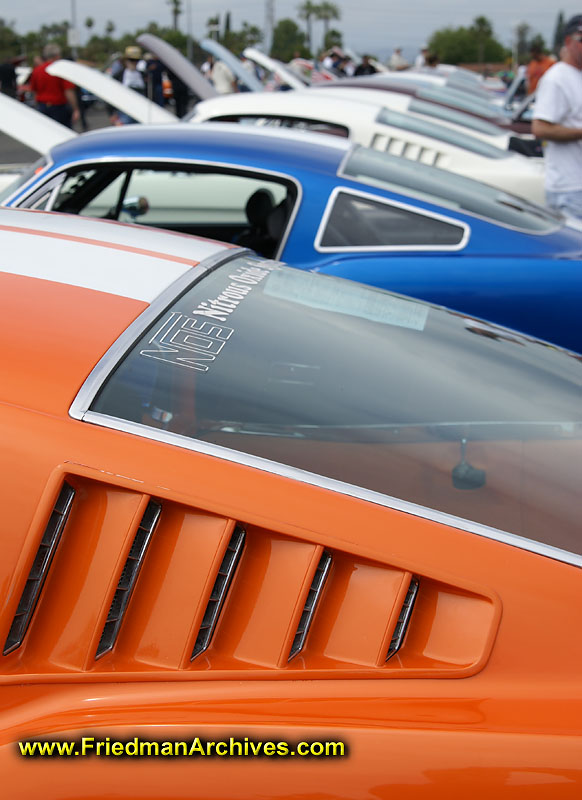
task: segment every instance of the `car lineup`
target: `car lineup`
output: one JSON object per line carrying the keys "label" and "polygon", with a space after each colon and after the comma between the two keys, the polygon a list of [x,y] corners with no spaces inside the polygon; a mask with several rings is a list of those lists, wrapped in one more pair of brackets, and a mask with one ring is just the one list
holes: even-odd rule
{"label": "car lineup", "polygon": [[48,157],[20,179],[20,185],[4,192],[3,202],[8,205],[127,220],[249,246],[263,256],[281,258],[296,267],[331,274],[418,297],[520,330],[582,353],[582,336],[577,322],[582,280],[578,265],[581,251],[580,228],[540,206],[443,170],[349,143],[342,138],[289,130],[274,130],[223,123],[198,125],[129,126],[92,132],[53,148]]}
{"label": "car lineup", "polygon": [[[581,362],[574,354],[457,312],[334,278],[296,270],[240,247],[109,221],[4,208],[0,212],[2,375],[0,386],[1,498],[7,534],[0,541],[0,678],[5,698],[0,753],[4,787],[10,797],[77,797],[155,798],[360,797],[448,797],[565,797],[582,786],[579,694],[580,628],[581,534],[577,502],[582,455]],[[79,758],[22,757],[20,745],[52,741],[71,743]],[[191,758],[165,758],[174,741],[187,743]],[[250,741],[265,754],[255,760],[242,755]],[[110,759],[96,756],[97,743],[114,751]],[[145,741],[150,759],[131,758]],[[225,743],[205,758],[206,743]]]}

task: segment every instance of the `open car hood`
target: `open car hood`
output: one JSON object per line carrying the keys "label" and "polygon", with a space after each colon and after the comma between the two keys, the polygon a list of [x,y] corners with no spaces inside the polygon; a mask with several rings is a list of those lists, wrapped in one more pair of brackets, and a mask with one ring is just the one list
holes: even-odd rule
{"label": "open car hood", "polygon": [[208,99],[217,95],[216,90],[195,66],[174,47],[153,34],[145,33],[137,37],[138,43],[148,50],[154,53],[163,63],[169,69],[201,99]]}
{"label": "open car hood", "polygon": [[0,93],[0,131],[42,154],[45,154],[53,147],[75,137],[77,134],[72,130],[21,102]]}
{"label": "open car hood", "polygon": [[47,73],[69,81],[88,90],[107,103],[130,116],[138,122],[155,124],[166,123],[176,123],[177,117],[151,101],[137,92],[123,85],[118,81],[90,67],[66,60],[59,60],[52,63],[47,69]]}

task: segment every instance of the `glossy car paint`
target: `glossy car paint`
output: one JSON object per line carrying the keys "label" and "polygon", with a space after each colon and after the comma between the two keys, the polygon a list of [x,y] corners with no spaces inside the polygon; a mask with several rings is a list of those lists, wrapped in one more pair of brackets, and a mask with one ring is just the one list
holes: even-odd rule
{"label": "glossy car paint", "polygon": [[[290,179],[298,189],[298,200],[276,256],[297,267],[335,275],[425,299],[520,330],[581,352],[582,342],[578,321],[582,277],[578,265],[581,249],[580,230],[566,226],[540,235],[525,233],[416,198],[372,186],[343,176],[340,172],[350,145],[337,137],[324,137],[302,133],[264,132],[221,123],[212,125],[147,127],[127,126],[123,129],[92,132],[51,151],[52,164],[6,201],[13,206],[25,204],[32,191],[73,165],[114,162],[147,164],[212,165]],[[330,252],[316,246],[317,231],[336,187],[367,194],[378,199],[402,203],[423,213],[436,214],[466,226],[469,234],[463,247],[440,253],[435,249],[349,250]],[[478,193],[480,184],[471,184]]]}
{"label": "glossy car paint", "polygon": [[[3,342],[0,412],[3,528],[0,564],[0,636],[5,638],[44,528],[64,479],[75,488],[82,502],[69,521],[22,649],[0,659],[0,762],[7,797],[85,798],[274,797],[409,798],[568,798],[578,796],[582,785],[580,664],[580,568],[485,537],[293,479],[72,419],[68,412],[82,382],[111,344],[147,308],[138,279],[140,265],[151,275],[151,302],[172,283],[154,267],[165,261],[184,276],[236,251],[170,234],[37,213],[2,212],[0,236],[11,261],[0,272]],[[168,740],[248,738],[276,741],[345,741],[349,754],[342,759],[200,758],[22,759],[15,743],[22,739],[81,738]],[[163,503],[166,515],[147,555],[116,650],[96,661],[93,655],[115,586],[142,511],[151,497]],[[189,662],[189,646],[209,588],[203,579],[217,562],[236,523],[246,527],[249,548],[232,588],[220,636],[200,661]],[[337,567],[325,597],[326,613],[311,630],[308,648],[293,667],[284,660],[302,605],[289,599],[304,596],[322,549],[333,552]],[[423,576],[413,629],[402,652],[385,664],[379,660],[408,575]],[[88,263],[109,261],[108,272],[74,286],[80,259]],[[44,259],[45,277],[33,276]],[[21,253],[20,275],[11,267]]]}

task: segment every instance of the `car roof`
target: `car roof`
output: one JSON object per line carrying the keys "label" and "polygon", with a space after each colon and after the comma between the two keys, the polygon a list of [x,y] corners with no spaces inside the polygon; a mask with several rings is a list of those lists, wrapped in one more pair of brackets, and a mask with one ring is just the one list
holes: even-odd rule
{"label": "car roof", "polygon": [[101,158],[113,155],[135,159],[141,156],[177,159],[184,158],[205,161],[257,166],[267,169],[280,170],[284,168],[310,169],[335,175],[341,162],[353,144],[337,137],[328,137],[301,131],[263,129],[250,126],[246,129],[237,124],[211,123],[196,125],[180,123],[174,125],[148,126],[134,125],[98,130],[80,136],[76,139],[58,146],[50,154],[55,163],[74,161],[78,159]]}
{"label": "car roof", "polygon": [[4,256],[0,270],[0,296],[4,300],[0,323],[3,341],[16,343],[13,347],[3,347],[1,359],[0,401],[57,414],[65,414],[77,391],[95,364],[132,321],[177,281],[204,272],[199,262],[227,256],[240,250],[220,243],[143,227],[36,211],[0,209],[0,249]]}

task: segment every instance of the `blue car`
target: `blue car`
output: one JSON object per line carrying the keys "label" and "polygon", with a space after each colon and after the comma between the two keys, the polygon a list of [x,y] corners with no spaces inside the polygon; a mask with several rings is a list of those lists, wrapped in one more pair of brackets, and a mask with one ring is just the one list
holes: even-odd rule
{"label": "blue car", "polygon": [[353,145],[342,139],[305,132],[268,130],[220,123],[199,125],[134,126],[92,132],[57,146],[0,198],[7,205],[128,221],[194,234],[249,247],[264,256],[284,260],[298,268],[339,276],[423,299],[518,330],[582,353],[582,329],[579,323],[582,300],[582,234],[577,223],[501,191],[416,161]]}

